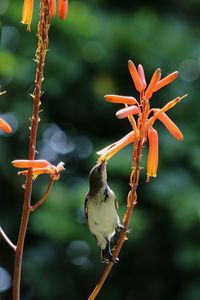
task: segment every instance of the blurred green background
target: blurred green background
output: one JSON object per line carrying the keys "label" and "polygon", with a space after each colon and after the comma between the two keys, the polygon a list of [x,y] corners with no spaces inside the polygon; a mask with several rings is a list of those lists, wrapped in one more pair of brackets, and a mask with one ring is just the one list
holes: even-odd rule
{"label": "blurred green background", "polygon": [[[115,266],[98,298],[100,300],[110,299],[119,300],[200,300],[200,190],[199,186],[200,172],[200,124],[199,120],[200,52],[200,0],[180,1],[171,0],[164,2],[154,0],[138,1],[91,0],[81,1],[70,0],[69,5],[69,15],[65,23],[55,18],[50,29],[50,40],[45,69],[45,79],[43,88],[41,121],[38,133],[37,158],[44,158],[55,164],[63,160],[66,164],[66,170],[54,187],[48,199],[31,217],[27,235],[24,256],[22,283],[22,300],[45,300],[86,299],[97,281],[104,267],[99,260],[99,253],[95,240],[88,230],[83,212],[83,205],[88,186],[88,172],[97,159],[96,151],[120,138],[130,130],[127,120],[117,120],[114,115],[119,106],[106,103],[102,97],[106,94],[137,95],[127,68],[127,62],[130,58],[137,64],[143,64],[148,80],[155,68],[160,67],[164,76],[175,70],[180,70],[180,76],[175,82],[157,93],[151,100],[154,107],[159,107],[176,96],[189,93],[188,97],[168,113],[184,133],[184,142],[176,142],[161,124],[157,123],[156,127],[160,134],[160,158],[158,176],[146,185],[145,171],[146,149],[143,155],[140,185],[138,192],[138,203],[134,210],[129,237],[120,254],[120,262]],[[14,129],[14,134],[10,137],[0,134],[0,224],[11,238],[16,242],[19,226],[22,207],[24,178],[17,177],[17,170],[10,165],[11,160],[27,157],[29,130],[32,102],[30,94],[33,90],[35,69],[34,56],[37,44],[36,31],[38,19],[39,4],[36,0],[31,34],[20,24],[22,1],[16,0],[2,0],[0,4],[0,82],[1,90],[7,90],[7,94],[0,98],[0,115],[7,120]],[[119,212],[122,219],[126,206],[131,158],[131,148],[127,147],[108,163],[109,183],[116,193],[120,206]],[[11,285],[14,255],[7,245],[1,239],[0,244],[0,300],[11,300]],[[33,202],[37,200],[45,190],[48,183],[48,177],[42,176],[34,182],[33,195]]]}

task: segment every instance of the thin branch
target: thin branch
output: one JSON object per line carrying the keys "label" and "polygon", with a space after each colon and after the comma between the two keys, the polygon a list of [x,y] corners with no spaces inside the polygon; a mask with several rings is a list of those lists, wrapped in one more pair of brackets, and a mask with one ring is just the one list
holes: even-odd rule
{"label": "thin branch", "polygon": [[8,237],[4,231],[3,230],[1,226],[0,228],[0,236],[2,236],[2,237],[11,248],[15,251],[16,251],[16,247]]}
{"label": "thin branch", "polygon": [[[36,53],[36,61],[37,65],[35,81],[35,88],[32,96],[33,100],[33,112],[31,120],[30,138],[29,145],[29,151],[28,160],[34,160],[35,156],[36,142],[37,134],[37,130],[39,122],[40,102],[42,91],[43,74],[43,70],[46,54],[48,47],[48,32],[50,24],[49,7],[49,0],[41,0],[40,5],[40,20],[38,26],[38,47]],[[16,249],[14,270],[13,287],[13,300],[20,300],[20,285],[21,279],[22,259],[25,239],[31,208],[30,204],[31,200],[32,188],[32,169],[29,169],[26,179],[25,185],[24,196],[23,208],[20,228],[19,231],[18,240]]]}
{"label": "thin branch", "polygon": [[33,211],[41,205],[46,199],[49,194],[49,192],[50,192],[54,182],[55,181],[51,178],[48,186],[46,191],[39,201],[35,204],[36,205],[31,206],[31,211]]}

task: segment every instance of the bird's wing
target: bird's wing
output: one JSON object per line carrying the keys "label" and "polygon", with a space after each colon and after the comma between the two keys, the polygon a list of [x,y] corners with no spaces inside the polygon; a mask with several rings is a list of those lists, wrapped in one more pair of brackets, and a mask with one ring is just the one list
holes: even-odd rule
{"label": "bird's wing", "polygon": [[115,193],[109,188],[110,195],[111,193],[113,197],[116,210],[118,209],[118,201],[117,201]]}
{"label": "bird's wing", "polygon": [[84,204],[84,210],[86,219],[88,219],[87,205],[89,198],[88,200],[88,196],[86,196]]}

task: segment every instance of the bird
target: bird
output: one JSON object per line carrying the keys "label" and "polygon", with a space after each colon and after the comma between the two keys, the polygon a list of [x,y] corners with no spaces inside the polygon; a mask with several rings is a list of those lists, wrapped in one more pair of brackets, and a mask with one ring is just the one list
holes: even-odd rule
{"label": "bird", "polygon": [[[111,241],[115,234],[117,230],[123,229],[123,225],[120,223],[120,219],[117,212],[118,206],[115,194],[108,185],[107,178],[106,161],[100,161],[92,168],[89,174],[89,190],[86,196],[84,208],[85,214],[90,232],[96,237],[97,244],[100,248],[100,258],[102,262],[108,263],[109,261],[116,262],[119,260],[118,258],[113,256],[111,248]],[[105,256],[107,251],[108,257]]]}

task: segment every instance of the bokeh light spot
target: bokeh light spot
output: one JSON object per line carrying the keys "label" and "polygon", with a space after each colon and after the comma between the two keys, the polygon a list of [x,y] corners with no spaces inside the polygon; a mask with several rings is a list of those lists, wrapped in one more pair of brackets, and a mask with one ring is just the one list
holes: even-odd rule
{"label": "bokeh light spot", "polygon": [[0,15],[1,15],[5,14],[8,8],[8,4],[9,4],[8,0],[2,0],[4,1],[0,1]]}
{"label": "bokeh light spot", "polygon": [[0,44],[1,48],[11,50],[15,50],[17,47],[19,43],[20,37],[19,33],[15,27],[11,26],[3,26],[1,32],[1,39]]}
{"label": "bokeh light spot", "polygon": [[198,79],[200,74],[200,67],[197,61],[193,59],[186,59],[181,63],[179,67],[180,77],[183,81],[190,82],[192,82]]}
{"label": "bokeh light spot", "polygon": [[4,292],[5,291],[11,287],[11,277],[7,270],[1,267],[0,268],[0,292]]}
{"label": "bokeh light spot", "polygon": [[71,241],[66,250],[67,252],[67,254],[72,263],[77,266],[81,266],[89,263],[88,257],[90,249],[86,242],[81,240],[77,240],[75,241]]}
{"label": "bokeh light spot", "polygon": [[88,157],[91,153],[93,148],[92,142],[85,136],[78,136],[74,138],[75,148],[75,153],[78,157],[80,159],[84,159]]}
{"label": "bokeh light spot", "polygon": [[93,41],[86,43],[86,44],[83,48],[82,52],[83,58],[87,61],[91,63],[95,63],[101,60],[103,57],[105,53],[105,51],[102,45],[99,43],[95,41]]}

